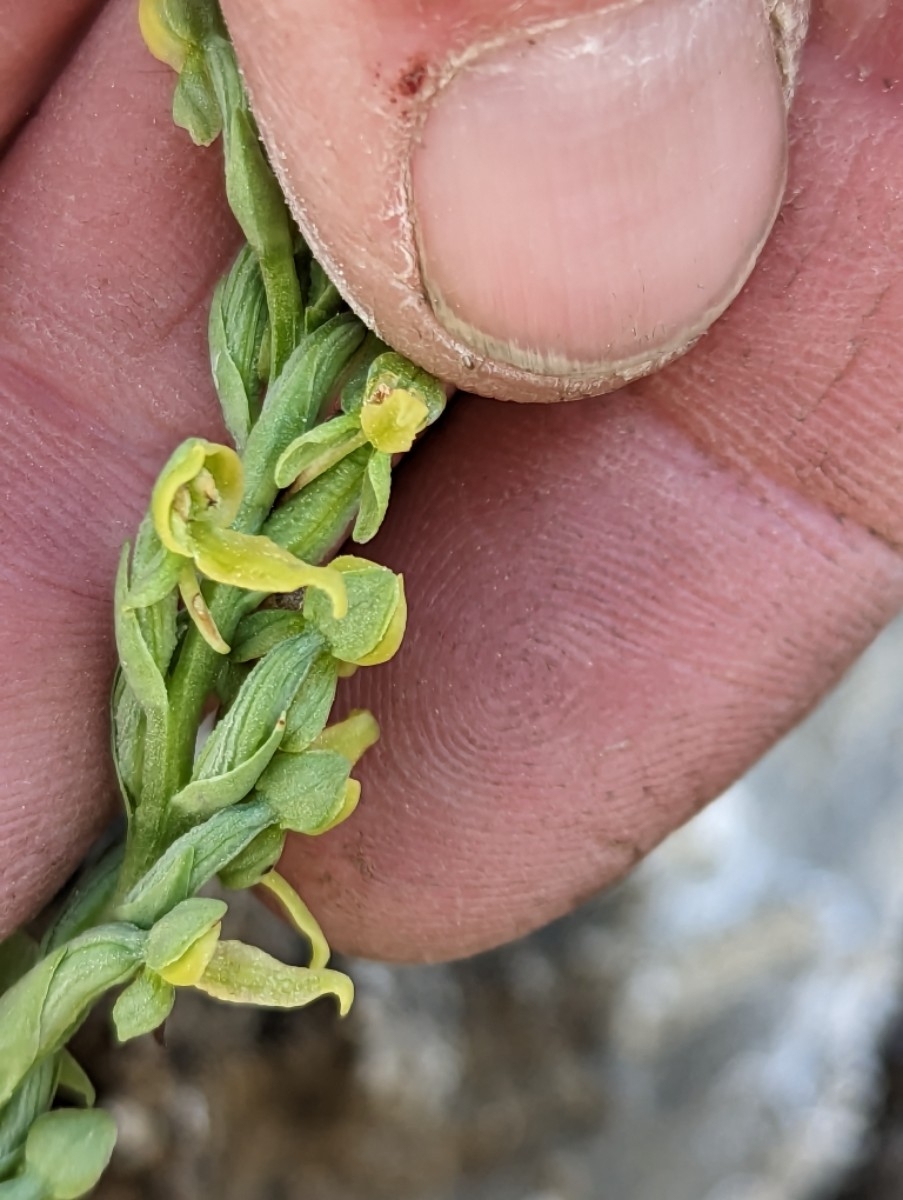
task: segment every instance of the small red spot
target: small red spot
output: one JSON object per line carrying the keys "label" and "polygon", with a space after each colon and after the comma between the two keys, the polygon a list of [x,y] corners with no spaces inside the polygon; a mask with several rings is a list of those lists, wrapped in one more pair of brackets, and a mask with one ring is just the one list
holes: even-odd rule
{"label": "small red spot", "polygon": [[419,93],[426,79],[427,73],[427,67],[422,61],[416,60],[400,75],[397,86],[397,90],[402,96],[412,97]]}

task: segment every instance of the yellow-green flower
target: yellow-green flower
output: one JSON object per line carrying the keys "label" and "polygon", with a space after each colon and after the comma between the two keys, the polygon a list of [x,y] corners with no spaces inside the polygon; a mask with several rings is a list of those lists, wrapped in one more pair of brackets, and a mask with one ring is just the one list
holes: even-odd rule
{"label": "yellow-green flower", "polygon": [[381,639],[371,652],[358,658],[355,663],[359,666],[376,666],[388,661],[398,652],[405,634],[408,612],[403,577],[398,575],[398,600],[388,624]]}
{"label": "yellow-green flower", "polygon": [[194,987],[203,976],[212,958],[220,939],[222,923],[218,922],[203,934],[175,961],[158,970],[158,974],[171,986]]}
{"label": "yellow-green flower", "polygon": [[304,616],[324,634],[335,658],[341,662],[361,666],[370,666],[384,663],[394,656],[403,641],[407,618],[407,608],[403,578],[386,568],[354,555],[342,555],[333,560],[331,566],[344,577],[348,601],[348,611],[345,619],[337,619],[326,610],[321,598],[313,594],[305,596]]}
{"label": "yellow-green flower", "polygon": [[169,17],[167,0],[139,0],[138,20],[142,36],[150,52],[159,60],[167,64],[177,72],[180,72],[191,48],[191,43],[177,33]]}
{"label": "yellow-green flower", "polygon": [[191,438],[175,450],[155,485],[151,502],[151,518],[161,542],[170,553],[186,560],[179,578],[179,587],[187,610],[207,641],[221,653],[229,650],[216,628],[197,581],[196,569],[211,580],[256,592],[287,593],[304,587],[322,590],[329,599],[334,617],[339,620],[347,610],[347,594],[341,573],[331,567],[319,567],[303,562],[265,536],[245,534],[230,528],[239,510],[243,491],[243,476],[240,458],[231,448]]}
{"label": "yellow-green flower", "polygon": [[375,718],[368,710],[354,709],[342,720],[332,725],[326,726],[311,744],[311,749],[324,749],[338,752],[354,766],[366,751],[376,744],[380,736],[379,726]]}
{"label": "yellow-green flower", "polygon": [[427,406],[423,399],[407,387],[376,387],[365,399],[360,410],[361,428],[367,439],[377,451],[391,455],[404,453],[410,450],[418,434],[427,425],[429,414]]}

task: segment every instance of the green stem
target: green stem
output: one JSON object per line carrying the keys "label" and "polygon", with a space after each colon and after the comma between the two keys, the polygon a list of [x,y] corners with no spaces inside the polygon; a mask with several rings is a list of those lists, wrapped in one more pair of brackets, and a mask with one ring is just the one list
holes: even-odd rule
{"label": "green stem", "polygon": [[270,320],[270,371],[274,379],[278,376],[298,342],[301,311],[301,297],[295,264],[289,238],[287,255],[260,255],[258,259],[262,276]]}
{"label": "green stem", "polygon": [[[173,787],[172,795],[190,781],[197,731],[205,703],[215,688],[218,674],[224,661],[222,656],[212,649],[193,624],[186,634],[171,679],[169,687],[172,711],[177,715],[168,745],[168,771]],[[231,643],[238,623],[248,609],[253,596],[226,585],[213,585],[208,596],[208,606],[225,640]]]}
{"label": "green stem", "polygon": [[166,711],[146,713],[144,753],[142,772],[142,800],[133,813],[117,891],[123,894],[144,872],[159,854],[164,837],[166,806],[173,791],[168,750],[173,726],[178,724],[170,704]]}

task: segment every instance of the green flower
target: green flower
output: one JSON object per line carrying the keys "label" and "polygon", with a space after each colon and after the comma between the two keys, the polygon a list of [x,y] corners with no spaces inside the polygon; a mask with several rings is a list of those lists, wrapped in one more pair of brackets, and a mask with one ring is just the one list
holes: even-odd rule
{"label": "green flower", "polygon": [[197,570],[211,580],[254,592],[289,593],[301,588],[317,588],[328,597],[334,618],[339,619],[347,612],[347,595],[341,573],[331,567],[319,567],[303,562],[265,536],[245,534],[230,528],[238,513],[243,493],[243,476],[240,458],[231,448],[195,438],[184,442],[173,454],[156,482],[151,501],[152,522],[163,546],[173,558],[185,560],[177,577],[185,607],[207,641],[221,653],[229,652],[208,610],[197,576]]}
{"label": "green flower", "polygon": [[335,658],[342,663],[357,666],[371,666],[385,663],[394,656],[402,643],[407,621],[407,607],[403,578],[387,568],[353,555],[342,555],[333,560],[332,567],[343,576],[348,600],[347,612],[343,618],[337,619],[330,613],[320,597],[312,594],[306,596],[303,610],[305,618],[324,635]]}
{"label": "green flower", "polygon": [[423,399],[409,388],[385,383],[374,388],[365,398],[360,411],[361,430],[376,451],[390,455],[404,453],[410,450],[417,435],[428,423],[429,411]]}
{"label": "green flower", "polygon": [[171,6],[166,0],[139,0],[138,20],[142,36],[150,52],[159,60],[168,65],[177,72],[181,71],[187,57],[193,47],[191,41],[176,29],[170,10]]}

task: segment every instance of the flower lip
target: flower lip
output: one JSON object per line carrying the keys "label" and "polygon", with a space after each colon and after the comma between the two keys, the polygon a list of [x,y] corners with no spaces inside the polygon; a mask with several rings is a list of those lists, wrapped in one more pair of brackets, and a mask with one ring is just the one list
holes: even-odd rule
{"label": "flower lip", "polygon": [[183,443],[175,450],[160,475],[153,491],[151,509],[154,526],[164,546],[174,553],[190,557],[193,553],[191,527],[196,524],[222,529],[231,525],[238,512],[243,492],[243,474],[241,461],[235,451],[229,447],[194,438]]}

